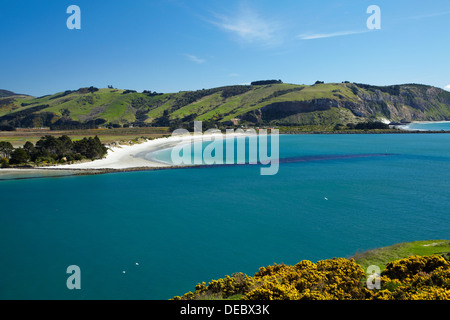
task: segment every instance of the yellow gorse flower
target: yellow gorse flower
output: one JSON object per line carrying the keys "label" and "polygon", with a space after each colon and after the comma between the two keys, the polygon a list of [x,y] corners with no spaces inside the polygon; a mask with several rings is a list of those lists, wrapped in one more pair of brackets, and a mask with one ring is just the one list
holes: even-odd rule
{"label": "yellow gorse flower", "polygon": [[186,299],[226,299],[233,296],[246,300],[364,300],[368,299],[383,300],[450,300],[450,263],[441,256],[434,255],[425,257],[413,256],[388,263],[381,276],[381,290],[368,290],[365,283],[366,277],[364,270],[352,259],[336,258],[318,261],[316,264],[306,260],[300,262],[293,266],[282,264],[274,264],[273,266],[261,267],[253,277],[240,273],[236,273],[218,280],[212,280],[207,286],[205,282],[196,285],[194,293],[190,292],[181,297],[174,297],[173,300]]}

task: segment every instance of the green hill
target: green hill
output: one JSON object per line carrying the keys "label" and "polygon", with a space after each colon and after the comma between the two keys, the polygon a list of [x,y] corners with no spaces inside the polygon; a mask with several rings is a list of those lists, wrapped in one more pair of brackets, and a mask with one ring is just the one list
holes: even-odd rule
{"label": "green hill", "polygon": [[412,84],[388,86],[384,87],[352,83],[318,83],[314,85],[300,85],[269,81],[256,85],[238,85],[199,90],[163,94],[147,91],[140,93],[132,90],[84,88],[62,92],[37,98],[21,95],[0,98],[0,125],[10,125],[14,127],[49,127],[73,129],[77,127],[114,126],[178,126],[199,120],[209,123],[229,125],[246,123],[260,125],[305,125],[334,126],[340,124],[356,123],[376,119],[385,121],[450,120],[450,92],[431,86]]}
{"label": "green hill", "polygon": [[5,90],[1,90],[0,88],[0,98],[8,97],[17,95],[17,94],[11,91]]}

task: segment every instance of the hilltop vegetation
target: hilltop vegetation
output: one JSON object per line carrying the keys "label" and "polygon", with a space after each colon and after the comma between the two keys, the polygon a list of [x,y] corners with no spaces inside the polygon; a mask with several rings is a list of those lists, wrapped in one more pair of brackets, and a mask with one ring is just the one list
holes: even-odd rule
{"label": "hilltop vegetation", "polygon": [[[218,280],[212,280],[207,286],[205,282],[196,285],[194,292],[188,292],[183,297],[177,296],[173,300],[231,299],[254,300],[450,300],[450,265],[449,258],[450,242],[445,240],[423,241],[402,244],[374,250],[361,254],[349,259],[343,258],[336,258],[314,262],[304,260],[293,266],[282,264],[276,264],[272,266],[263,267],[252,277],[239,272]],[[375,262],[382,272],[377,278],[367,278],[366,268]],[[367,280],[375,286],[378,280],[381,286],[373,288],[367,287]]]}
{"label": "hilltop vegetation", "polygon": [[21,95],[11,95],[6,92],[5,97],[0,97],[0,125],[3,129],[49,127],[54,130],[69,129],[90,129],[100,127],[108,128],[157,126],[162,127],[188,127],[195,120],[203,121],[205,127],[244,125],[293,126],[346,126],[374,120],[405,122],[417,120],[450,120],[450,92],[430,86],[414,84],[387,86],[374,86],[349,82],[337,83],[325,83],[318,81],[313,85],[300,85],[283,83],[280,79],[256,81],[249,85],[238,85],[174,93],[161,93],[145,90],[141,93],[134,90],[121,90],[110,87],[103,89],[88,87],[62,92],[37,98]]}

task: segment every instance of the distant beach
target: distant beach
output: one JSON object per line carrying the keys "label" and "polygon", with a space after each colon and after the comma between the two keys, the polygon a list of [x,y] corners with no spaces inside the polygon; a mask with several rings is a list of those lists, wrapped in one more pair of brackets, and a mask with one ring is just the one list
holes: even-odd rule
{"label": "distant beach", "polygon": [[227,134],[216,133],[218,134],[200,135],[196,135],[174,136],[152,140],[138,144],[113,147],[108,150],[108,154],[105,158],[89,162],[65,165],[60,165],[53,167],[47,167],[46,169],[114,169],[116,170],[138,168],[167,168],[174,167],[169,164],[155,160],[151,155],[155,152],[167,149],[172,148],[181,143],[192,143],[201,141],[205,138],[220,137],[224,139],[233,137],[244,136],[246,135],[241,133]]}
{"label": "distant beach", "polygon": [[[118,172],[137,171],[160,170],[179,168],[199,167],[199,165],[175,165],[157,160],[155,155],[160,152],[174,147],[181,143],[193,143],[201,141],[206,138],[217,137],[221,137],[224,139],[242,136],[248,136],[248,133],[237,133],[229,134],[215,133],[213,134],[173,136],[151,140],[131,145],[119,145],[110,147],[106,156],[102,159],[91,161],[86,161],[77,163],[38,167],[34,167],[10,168],[0,169],[0,180],[9,180],[28,179],[48,177],[56,177],[76,175],[91,175]],[[402,134],[450,133],[450,121],[444,121],[434,122],[424,121],[422,122],[414,122],[408,125],[414,124],[433,125],[448,125],[448,130],[437,130],[436,128],[424,129],[415,129],[410,127],[402,126],[402,130],[398,130],[387,132],[378,132],[373,130],[356,132],[310,132],[280,133],[280,135],[286,135],[297,134],[304,135],[325,134],[329,135],[356,134]]]}
{"label": "distant beach", "polygon": [[87,161],[71,164],[63,164],[50,166],[36,167],[8,168],[0,169],[0,180],[12,180],[29,179],[47,177],[55,177],[75,175],[84,175],[101,174],[115,172],[154,170],[194,167],[198,165],[180,165],[176,166],[169,163],[162,162],[157,160],[153,157],[154,153],[172,148],[180,144],[186,144],[198,142],[215,137],[225,139],[248,135],[244,133],[237,133],[229,134],[213,133],[211,134],[174,136],[145,141],[146,142],[129,145],[119,145],[109,148],[107,155],[102,159],[91,161]]}
{"label": "distant beach", "polygon": [[[65,164],[50,166],[22,168],[8,168],[0,169],[0,180],[13,180],[30,179],[48,177],[56,177],[76,175],[84,175],[101,174],[115,172],[170,169],[182,166],[175,166],[155,160],[151,155],[155,152],[172,148],[180,143],[192,143],[200,141],[206,136],[186,135],[184,136],[174,136],[145,141],[146,142],[130,145],[119,145],[109,148],[107,155],[102,159],[91,161],[87,161],[71,164]],[[211,134],[210,137],[216,136],[233,137],[243,134],[224,135],[216,134]]]}

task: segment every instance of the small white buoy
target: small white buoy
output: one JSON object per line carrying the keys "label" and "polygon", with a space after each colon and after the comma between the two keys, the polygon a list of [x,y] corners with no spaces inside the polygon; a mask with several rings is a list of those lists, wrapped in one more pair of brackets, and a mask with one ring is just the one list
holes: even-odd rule
{"label": "small white buoy", "polygon": [[127,271],[122,271],[123,274],[127,273],[125,272]]}
{"label": "small white buoy", "polygon": [[136,266],[139,266],[139,263],[136,262]]}
{"label": "small white buoy", "polygon": [[328,201],[328,198],[326,197],[323,198]]}

